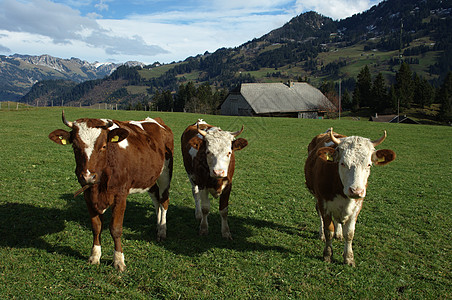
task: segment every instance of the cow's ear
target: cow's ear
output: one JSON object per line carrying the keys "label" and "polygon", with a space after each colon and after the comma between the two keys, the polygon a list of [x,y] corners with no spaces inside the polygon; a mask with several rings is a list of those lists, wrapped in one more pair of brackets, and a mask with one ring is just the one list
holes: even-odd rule
{"label": "cow's ear", "polygon": [[238,138],[232,142],[232,150],[234,151],[238,151],[246,147],[248,144],[247,140],[243,138]]}
{"label": "cow's ear", "polygon": [[49,134],[48,138],[58,144],[62,145],[66,145],[71,143],[70,136],[71,135],[70,132],[61,129],[57,129]]}
{"label": "cow's ear", "polygon": [[335,162],[335,149],[331,147],[323,147],[319,149],[318,148],[317,154],[319,157],[321,159],[327,162]]}
{"label": "cow's ear", "polygon": [[108,132],[108,142],[114,143],[118,143],[127,138],[129,134],[129,133],[126,129],[120,128],[116,128]]}
{"label": "cow's ear", "polygon": [[389,149],[382,149],[374,152],[372,156],[372,160],[374,164],[380,166],[385,165],[393,161],[396,157],[396,155],[394,151]]}

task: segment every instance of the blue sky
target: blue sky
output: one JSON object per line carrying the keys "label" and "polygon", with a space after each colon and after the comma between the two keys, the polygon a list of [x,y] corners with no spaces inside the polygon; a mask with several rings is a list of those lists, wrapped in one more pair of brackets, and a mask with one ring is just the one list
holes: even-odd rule
{"label": "blue sky", "polygon": [[0,55],[10,55],[15,53],[34,55],[48,54],[56,57],[67,58],[75,57],[92,62],[122,62],[133,60],[151,64],[156,61],[168,63],[206,52],[213,52],[220,47],[234,47],[261,36],[283,25],[292,18],[304,12],[312,10],[338,20],[366,10],[381,0],[194,0],[177,1],[171,0],[124,1],[105,0],[0,0]]}

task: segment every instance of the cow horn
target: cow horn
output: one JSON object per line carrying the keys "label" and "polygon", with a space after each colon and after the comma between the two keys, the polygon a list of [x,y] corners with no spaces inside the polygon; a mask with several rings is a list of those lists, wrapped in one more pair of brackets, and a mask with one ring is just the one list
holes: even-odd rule
{"label": "cow horn", "polygon": [[387,135],[386,130],[384,130],[383,136],[378,139],[379,140],[372,141],[373,146],[375,147],[381,144],[385,139]]}
{"label": "cow horn", "polygon": [[243,124],[241,130],[231,133],[234,137],[236,137],[242,133],[244,129],[244,128]]}
{"label": "cow horn", "polygon": [[105,126],[106,130],[107,129],[115,124],[110,120],[108,120],[106,125]]}
{"label": "cow horn", "polygon": [[207,133],[206,131],[199,128],[199,124],[197,121],[197,130],[200,135],[204,137],[205,137]]}
{"label": "cow horn", "polygon": [[65,125],[71,128],[73,128],[73,123],[66,120],[64,112],[64,110],[62,110],[62,120]]}
{"label": "cow horn", "polygon": [[332,126],[329,131],[330,136],[331,140],[335,143],[333,144],[339,145],[341,142],[341,140],[335,137],[334,138],[333,130]]}

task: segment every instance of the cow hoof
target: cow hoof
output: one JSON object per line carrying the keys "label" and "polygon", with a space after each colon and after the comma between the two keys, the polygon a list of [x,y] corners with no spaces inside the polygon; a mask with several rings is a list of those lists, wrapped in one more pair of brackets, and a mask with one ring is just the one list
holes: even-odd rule
{"label": "cow hoof", "polygon": [[199,235],[202,236],[207,236],[208,234],[208,229],[204,228],[203,228],[199,230]]}
{"label": "cow hoof", "polygon": [[356,266],[355,263],[354,259],[346,259],[344,262],[344,264],[349,266],[354,267]]}
{"label": "cow hoof", "polygon": [[99,257],[91,256],[90,256],[88,260],[89,264],[95,265],[98,264],[96,265],[100,264],[100,259]]}
{"label": "cow hoof", "polygon": [[114,263],[114,265],[115,269],[121,272],[125,271],[126,267],[127,266],[123,263],[121,262],[119,263]]}

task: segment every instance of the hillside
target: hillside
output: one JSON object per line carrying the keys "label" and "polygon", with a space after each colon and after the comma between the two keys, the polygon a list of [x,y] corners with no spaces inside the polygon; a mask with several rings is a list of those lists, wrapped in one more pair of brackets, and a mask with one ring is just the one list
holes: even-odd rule
{"label": "hillside", "polygon": [[[368,65],[373,76],[381,72],[388,82],[393,82],[395,74],[400,63],[399,57],[410,64],[411,70],[420,76],[429,80],[434,86],[438,86],[452,67],[452,33],[449,29],[452,25],[452,7],[450,1],[426,0],[409,1],[389,0],[381,3],[364,12],[342,20],[336,21],[313,12],[308,12],[295,17],[283,26],[261,37],[234,48],[222,48],[212,53],[204,53],[175,64],[159,66],[151,66],[135,69],[139,76],[124,86],[110,85],[117,90],[104,90],[104,96],[99,98],[87,96],[91,91],[85,90],[84,98],[99,102],[112,102],[111,95],[119,95],[113,100],[124,104],[131,99],[141,99],[152,96],[155,92],[165,90],[176,91],[180,85],[191,81],[198,84],[207,82],[217,88],[229,89],[242,82],[278,82],[290,80],[305,80],[318,87],[325,81],[342,80],[344,89],[353,90],[356,77],[363,66]],[[77,105],[86,101],[81,98],[74,98],[69,101]],[[26,96],[27,102],[34,103],[35,99]],[[108,77],[103,80],[113,80]]]}

